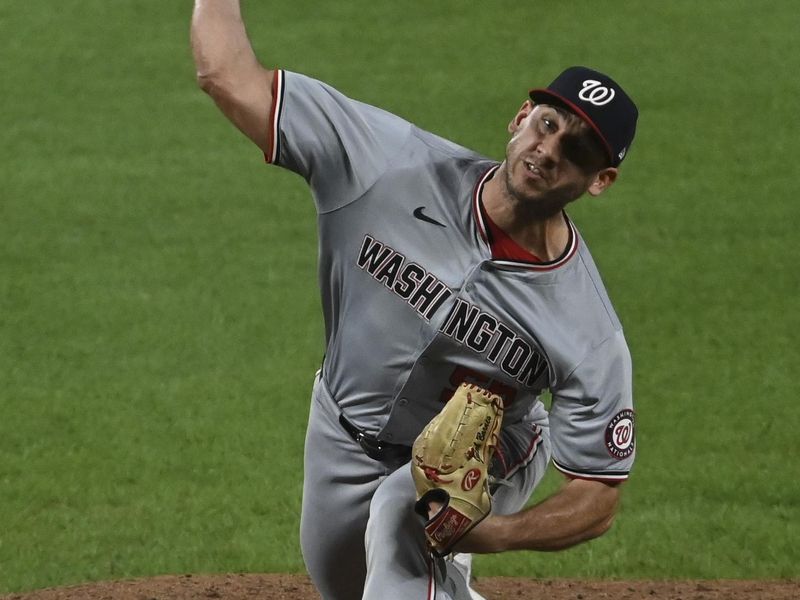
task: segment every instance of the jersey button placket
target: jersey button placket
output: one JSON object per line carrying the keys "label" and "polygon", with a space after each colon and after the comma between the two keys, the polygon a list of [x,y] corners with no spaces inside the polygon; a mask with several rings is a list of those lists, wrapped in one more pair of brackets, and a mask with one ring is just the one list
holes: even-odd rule
{"label": "jersey button placket", "polygon": [[462,296],[470,296],[474,293],[476,285],[475,281],[480,278],[481,272],[486,263],[480,263],[472,268],[464,280],[462,288]]}

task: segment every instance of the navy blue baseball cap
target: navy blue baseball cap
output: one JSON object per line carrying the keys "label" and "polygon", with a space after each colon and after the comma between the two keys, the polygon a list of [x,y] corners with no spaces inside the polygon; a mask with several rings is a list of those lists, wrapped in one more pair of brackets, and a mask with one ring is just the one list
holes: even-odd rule
{"label": "navy blue baseball cap", "polygon": [[607,151],[611,166],[617,167],[625,157],[634,138],[638,114],[638,109],[626,92],[610,77],[597,71],[581,66],[574,66],[565,70],[546,88],[537,88],[529,92],[531,100],[538,104],[547,104],[559,106],[577,115],[592,128]]}

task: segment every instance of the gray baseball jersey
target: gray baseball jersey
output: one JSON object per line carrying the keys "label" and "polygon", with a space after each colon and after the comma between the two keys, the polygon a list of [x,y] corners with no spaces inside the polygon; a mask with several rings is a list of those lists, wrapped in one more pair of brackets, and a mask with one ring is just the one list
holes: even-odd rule
{"label": "gray baseball jersey", "polygon": [[[267,161],[301,174],[310,185],[317,208],[320,246],[319,273],[327,346],[322,376],[337,404],[352,422],[388,442],[410,445],[424,425],[440,410],[442,401],[464,379],[501,393],[507,405],[505,435],[501,453],[508,473],[528,461],[536,443],[536,437],[514,436],[514,423],[550,429],[554,465],[570,476],[606,480],[625,480],[634,460],[631,360],[625,338],[588,249],[571,221],[569,246],[559,259],[545,264],[493,259],[481,199],[483,185],[494,173],[497,163],[421,129],[390,113],[350,99],[328,85],[299,74],[276,71]],[[549,414],[539,397],[546,388],[553,394]]]}

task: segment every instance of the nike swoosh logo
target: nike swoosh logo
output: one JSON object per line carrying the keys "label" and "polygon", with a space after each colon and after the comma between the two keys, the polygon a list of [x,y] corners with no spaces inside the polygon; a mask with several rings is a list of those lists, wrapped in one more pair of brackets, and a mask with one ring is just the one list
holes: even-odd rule
{"label": "nike swoosh logo", "polygon": [[413,211],[414,217],[420,220],[445,228],[447,226],[442,223],[428,216],[424,213],[425,206],[420,206]]}

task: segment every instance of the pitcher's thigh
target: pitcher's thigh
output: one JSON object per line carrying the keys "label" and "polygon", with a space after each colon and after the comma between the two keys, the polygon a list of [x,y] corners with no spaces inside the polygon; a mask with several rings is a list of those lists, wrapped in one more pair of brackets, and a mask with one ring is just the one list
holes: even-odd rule
{"label": "pitcher's thigh", "polygon": [[366,533],[367,574],[363,600],[470,600],[467,582],[461,573],[449,560],[433,559],[428,552],[423,527],[423,519],[413,511],[416,494],[409,466],[404,465],[385,479],[377,489],[372,499]]}
{"label": "pitcher's thigh", "polygon": [[383,466],[365,456],[361,450],[325,412],[320,406],[312,404],[306,440],[304,482],[300,534],[301,548],[308,573],[324,600],[357,600],[361,598],[366,574],[365,534],[371,497],[385,473]]}

